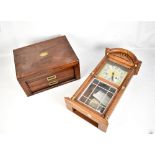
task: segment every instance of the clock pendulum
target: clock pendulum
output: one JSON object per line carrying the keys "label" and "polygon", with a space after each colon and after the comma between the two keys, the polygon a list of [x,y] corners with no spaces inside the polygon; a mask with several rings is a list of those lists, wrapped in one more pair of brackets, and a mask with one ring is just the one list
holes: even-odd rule
{"label": "clock pendulum", "polygon": [[125,49],[120,48],[116,48],[112,49],[107,48],[105,52],[105,56],[100,62],[97,66],[84,82],[81,86],[71,98],[65,97],[65,101],[68,109],[86,120],[103,131],[106,132],[108,125],[108,120],[124,91],[133,75],[139,74],[138,73],[139,69],[141,65],[141,61],[139,61],[135,55],[130,51]]}

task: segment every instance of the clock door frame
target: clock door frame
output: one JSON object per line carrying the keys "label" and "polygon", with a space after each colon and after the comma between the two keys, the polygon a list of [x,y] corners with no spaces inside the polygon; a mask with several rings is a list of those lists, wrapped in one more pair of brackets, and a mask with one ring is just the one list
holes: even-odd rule
{"label": "clock door frame", "polygon": [[[116,48],[110,49],[111,48],[106,48],[104,57],[91,73],[71,98],[65,97],[65,100],[67,108],[73,112],[89,122],[103,131],[106,132],[108,125],[108,120],[116,106],[119,100],[130,81],[133,75],[137,75],[142,62],[138,60],[136,56],[131,52],[125,49],[120,48]],[[123,81],[120,86],[118,86],[110,82],[104,81],[102,82],[104,82],[113,86],[117,88],[117,92],[103,114],[101,114],[91,108],[83,103],[82,103],[77,100],[79,97],[92,81],[95,77],[96,79],[98,77],[96,76],[98,73],[100,71],[107,61],[111,61],[115,63],[123,66],[129,69],[127,75]],[[98,79],[102,81],[100,78],[98,78]]]}

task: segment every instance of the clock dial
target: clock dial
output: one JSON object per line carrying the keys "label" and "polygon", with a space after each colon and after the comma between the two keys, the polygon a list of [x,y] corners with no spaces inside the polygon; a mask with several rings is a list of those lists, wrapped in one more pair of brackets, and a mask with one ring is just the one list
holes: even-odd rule
{"label": "clock dial", "polygon": [[98,78],[99,77],[103,78],[109,81],[118,85],[122,85],[121,84],[127,75],[127,73],[128,73],[126,68],[122,66],[112,62],[108,61],[101,70],[98,74]]}

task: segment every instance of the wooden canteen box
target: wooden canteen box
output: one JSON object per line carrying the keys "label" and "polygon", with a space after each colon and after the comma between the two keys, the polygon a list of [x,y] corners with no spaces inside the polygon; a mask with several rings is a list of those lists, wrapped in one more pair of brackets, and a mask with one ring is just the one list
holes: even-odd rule
{"label": "wooden canteen box", "polygon": [[23,89],[27,95],[28,96],[32,95],[37,93],[57,86],[76,80],[80,78],[80,69],[79,62],[78,58],[73,50],[66,37],[67,36],[59,36],[59,37],[31,45],[13,50],[14,55],[14,59],[17,79]]}
{"label": "wooden canteen box", "polygon": [[68,109],[70,110],[103,131],[106,132],[108,125],[108,120],[119,100],[127,86],[132,77],[137,74],[141,65],[141,61],[139,61],[135,55],[130,51],[126,50],[127,49],[117,48],[111,49],[107,48],[105,54],[105,56],[97,66],[91,73],[81,86],[71,98],[67,97],[65,97],[65,101]]}

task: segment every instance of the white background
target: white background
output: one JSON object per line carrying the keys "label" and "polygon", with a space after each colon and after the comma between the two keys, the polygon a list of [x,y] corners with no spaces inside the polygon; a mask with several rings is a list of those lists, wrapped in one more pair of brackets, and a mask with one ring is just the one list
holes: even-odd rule
{"label": "white background", "polygon": [[[38,1],[39,7],[33,3],[33,7],[27,2],[23,3],[24,8],[22,9],[19,7],[16,9],[12,7],[12,3],[9,5],[4,4],[12,14],[16,10],[15,14],[18,20],[27,19],[36,19],[41,21],[30,22],[26,21],[14,22],[16,21],[0,22],[0,155],[30,155],[77,154],[130,154],[155,154],[154,145],[154,134],[149,134],[155,132],[155,86],[154,82],[155,76],[155,22],[138,22],[136,21],[140,14],[143,9],[136,7],[130,3],[124,4],[124,8],[120,3],[121,7],[117,8],[115,3],[109,3],[105,5],[97,2],[87,2],[75,3],[71,1],[68,3],[51,3],[44,9],[38,10],[44,7]],[[112,48],[115,47],[120,47],[128,49],[134,52],[137,57],[143,62],[138,75],[134,76],[121,99],[118,105],[109,120],[109,125],[107,133],[102,132],[84,120],[67,110],[64,100],[65,95],[71,97],[78,88],[102,58],[106,47]],[[77,81],[46,91],[27,98],[16,79],[13,56],[12,50],[30,44],[48,39],[59,34],[66,35],[72,46],[80,60],[81,72],[81,79]],[[117,15],[124,19],[132,20],[131,12],[134,12],[135,22],[129,21],[120,22],[118,21],[109,22],[104,20],[113,17],[113,21]],[[151,17],[145,12],[143,17]],[[9,15],[5,14],[7,20]],[[41,14],[37,14],[39,10]],[[42,19],[46,16],[46,20]],[[36,18],[32,15],[37,15]],[[52,11],[50,14],[50,8]],[[127,14],[124,12],[130,12]],[[24,14],[21,13],[23,10]]]}

